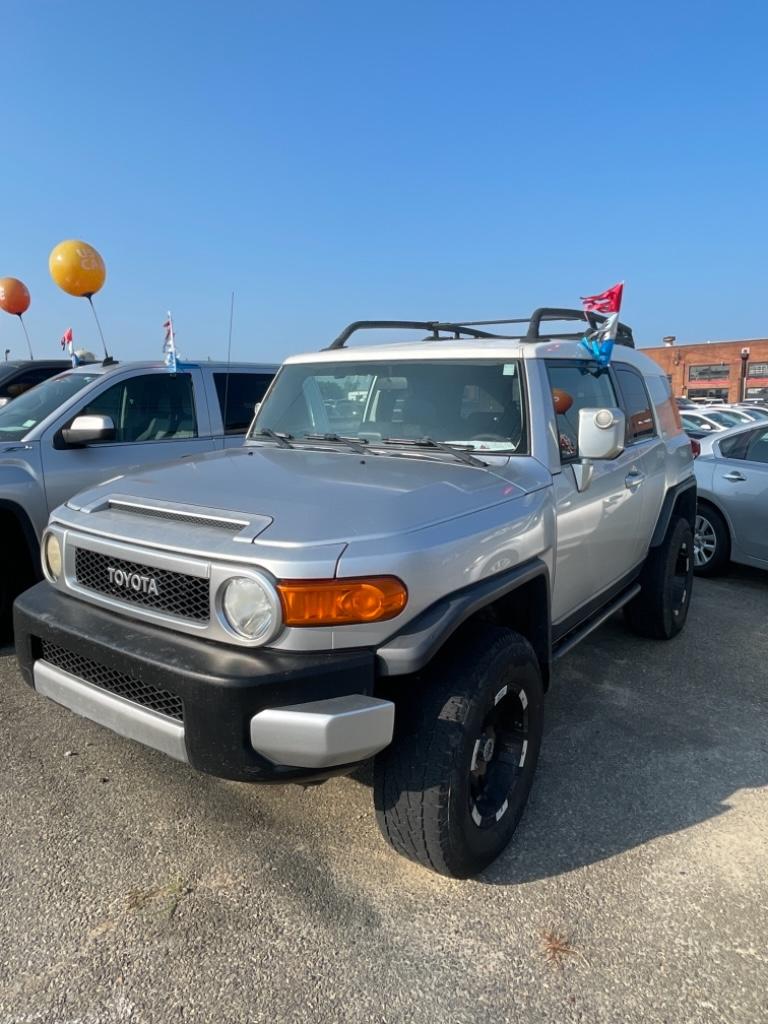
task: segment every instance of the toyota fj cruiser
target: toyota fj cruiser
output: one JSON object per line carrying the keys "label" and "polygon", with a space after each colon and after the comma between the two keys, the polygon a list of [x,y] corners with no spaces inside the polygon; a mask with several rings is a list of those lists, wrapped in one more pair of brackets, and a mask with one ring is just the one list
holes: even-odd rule
{"label": "toyota fj cruiser", "polygon": [[[474,323],[362,322],[349,326],[326,351],[288,358],[268,391],[243,446],[106,482],[55,509],[43,539],[42,560],[46,580],[17,599],[15,610],[17,649],[25,680],[39,693],[117,732],[217,776],[255,782],[317,781],[374,757],[374,805],[382,833],[399,852],[439,872],[460,877],[476,873],[500,853],[514,832],[530,791],[542,736],[543,699],[553,662],[621,607],[630,626],[645,636],[669,640],[685,625],[691,593],[695,487],[690,446],[662,370],[634,348],[630,328],[621,325],[611,365],[599,366],[579,343],[582,331],[554,332],[551,323],[586,319],[596,329],[602,318],[576,310],[544,309],[523,320]],[[424,341],[348,350],[344,344],[355,331],[367,327],[427,329]]]}

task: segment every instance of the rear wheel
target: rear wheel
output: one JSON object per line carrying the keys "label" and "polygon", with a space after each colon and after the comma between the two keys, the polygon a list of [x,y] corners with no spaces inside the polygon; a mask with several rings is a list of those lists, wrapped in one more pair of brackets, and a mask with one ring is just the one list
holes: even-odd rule
{"label": "rear wheel", "polygon": [[677,635],[683,628],[687,619],[693,580],[694,559],[693,555],[694,545],[693,533],[687,520],[678,517],[671,523],[663,543],[650,551],[640,578],[641,590],[639,595],[625,607],[625,618],[632,629],[640,635],[652,638],[668,640]]}
{"label": "rear wheel", "polygon": [[718,511],[704,503],[700,503],[697,508],[694,537],[694,567],[697,575],[706,576],[713,576],[724,571],[729,562],[730,554],[730,540],[727,525]]}
{"label": "rear wheel", "polygon": [[398,852],[437,872],[454,877],[471,877],[495,859],[509,842],[522,815],[532,784],[542,736],[543,691],[539,666],[531,646],[522,636],[508,629],[480,623],[465,630],[410,686],[409,692],[397,701],[395,738],[392,744],[375,759],[374,792],[377,821],[384,836]]}

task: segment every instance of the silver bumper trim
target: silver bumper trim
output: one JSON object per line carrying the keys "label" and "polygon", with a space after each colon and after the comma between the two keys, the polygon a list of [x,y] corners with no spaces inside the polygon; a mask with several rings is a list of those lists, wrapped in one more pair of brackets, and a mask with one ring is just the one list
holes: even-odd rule
{"label": "silver bumper trim", "polygon": [[40,659],[35,662],[33,668],[34,685],[37,692],[66,707],[77,714],[106,727],[122,736],[160,751],[180,761],[187,762],[184,726],[152,711],[103,690]]}
{"label": "silver bumper trim", "polygon": [[360,695],[350,695],[331,699],[263,710],[252,718],[250,724],[250,739],[254,750],[274,763],[291,766],[313,768],[330,767],[364,760],[387,746],[392,740],[394,724],[394,703],[377,698]]}

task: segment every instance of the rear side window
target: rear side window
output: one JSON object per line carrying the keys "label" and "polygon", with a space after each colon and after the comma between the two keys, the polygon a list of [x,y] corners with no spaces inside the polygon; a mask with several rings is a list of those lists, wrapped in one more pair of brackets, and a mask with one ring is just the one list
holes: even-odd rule
{"label": "rear side window", "polygon": [[609,372],[605,369],[596,371],[583,364],[571,364],[554,360],[546,363],[553,398],[554,414],[557,426],[561,460],[568,461],[578,457],[578,434],[579,412],[582,408],[615,408],[618,404]]}
{"label": "rear side window", "polygon": [[83,415],[109,415],[115,426],[115,441],[125,443],[192,438],[197,436],[197,429],[191,376],[185,373],[174,374],[162,373],[140,375],[112,386],[79,411]]}
{"label": "rear side window", "polygon": [[0,385],[0,397],[7,398],[15,398],[45,380],[61,372],[63,368],[44,368],[36,367],[20,372],[7,381]]}
{"label": "rear side window", "polygon": [[768,464],[768,427],[761,427],[755,430],[742,433],[723,439],[719,445],[721,457]]}
{"label": "rear side window", "polygon": [[656,431],[650,399],[642,376],[635,370],[625,366],[614,365],[614,371],[616,375],[623,400],[622,404],[626,418],[626,440],[628,444],[655,435]]}
{"label": "rear side window", "polygon": [[255,405],[262,400],[272,379],[271,374],[245,373],[214,373],[214,381],[226,434],[245,434],[253,418]]}

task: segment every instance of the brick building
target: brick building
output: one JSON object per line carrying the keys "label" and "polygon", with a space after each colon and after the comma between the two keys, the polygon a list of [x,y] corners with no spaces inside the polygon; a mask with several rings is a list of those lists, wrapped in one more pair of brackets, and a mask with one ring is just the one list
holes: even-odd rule
{"label": "brick building", "polygon": [[679,345],[673,343],[655,348],[642,348],[643,352],[657,362],[668,374],[675,396],[723,398],[726,402],[736,402],[745,397],[768,399],[768,339],[754,339],[742,341],[732,341]]}

